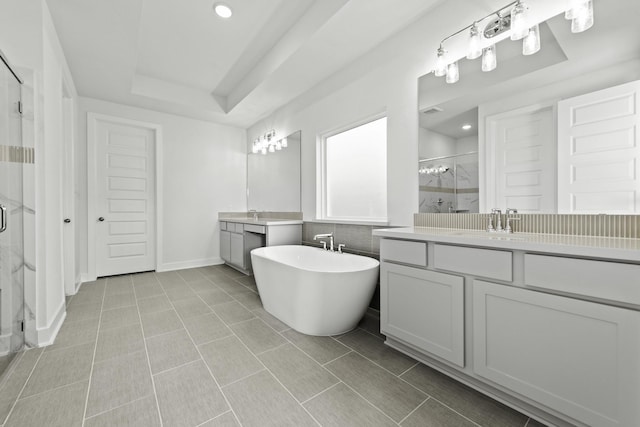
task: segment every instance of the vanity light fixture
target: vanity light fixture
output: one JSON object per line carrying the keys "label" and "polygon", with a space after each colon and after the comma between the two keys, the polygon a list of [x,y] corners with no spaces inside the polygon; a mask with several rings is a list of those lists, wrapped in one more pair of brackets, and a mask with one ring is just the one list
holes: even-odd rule
{"label": "vanity light fixture", "polygon": [[419,169],[419,174],[433,175],[437,175],[445,173],[451,169],[447,166],[439,165],[441,166],[428,167],[424,167]]}
{"label": "vanity light fixture", "polygon": [[218,16],[222,18],[227,19],[231,17],[233,13],[231,8],[227,5],[223,3],[214,3],[213,8],[215,12]]}
{"label": "vanity light fixture", "polygon": [[286,137],[279,140],[276,137],[276,132],[272,129],[264,134],[263,136],[256,138],[252,144],[251,152],[254,154],[261,153],[262,155],[266,155],[269,153],[274,153],[277,151],[279,151],[288,146]]}
{"label": "vanity light fixture", "polygon": [[[470,25],[442,39],[438,48],[436,62],[433,72],[436,77],[446,76],[446,83],[456,83],[459,79],[459,70],[456,57],[451,62],[446,56],[447,51],[442,47],[446,41],[459,34],[469,30],[469,38],[466,59],[475,59],[482,56],[482,70],[486,72],[491,71],[497,67],[496,47],[495,43],[488,45],[490,39],[500,34],[510,31],[510,39],[515,40],[522,40],[523,45],[522,49],[523,55],[532,55],[540,50],[540,36],[539,23],[531,22],[529,7],[524,0],[516,0],[480,19],[475,21]],[[593,0],[564,0],[568,2],[564,17],[571,20],[571,32],[576,33],[582,32],[592,27],[594,22],[593,5]],[[480,32],[479,23],[485,23],[484,31]],[[494,17],[490,22],[486,22],[490,17]],[[486,47],[482,48],[483,43]]]}

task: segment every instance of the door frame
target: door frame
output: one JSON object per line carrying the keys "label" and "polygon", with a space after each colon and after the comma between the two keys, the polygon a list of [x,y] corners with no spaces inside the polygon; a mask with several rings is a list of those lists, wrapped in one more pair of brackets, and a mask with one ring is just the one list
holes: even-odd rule
{"label": "door frame", "polygon": [[80,279],[77,274],[75,238],[76,240],[75,195],[75,174],[76,170],[74,157],[76,140],[75,133],[76,119],[74,114],[76,106],[73,97],[71,96],[66,83],[63,80],[62,101],[62,122],[63,166],[62,175],[63,197],[63,218],[70,218],[72,223],[63,225],[62,238],[63,250],[66,255],[63,261],[63,272],[65,295],[75,295],[80,284]]}
{"label": "door frame", "polygon": [[87,174],[88,178],[87,185],[88,206],[87,213],[87,234],[88,238],[87,257],[88,268],[87,275],[88,281],[97,280],[96,265],[96,216],[98,179],[97,174],[97,129],[99,121],[145,128],[153,131],[155,135],[154,153],[155,157],[155,242],[155,267],[157,271],[161,265],[163,241],[163,213],[161,207],[163,203],[162,195],[163,189],[162,126],[158,124],[91,112],[87,112]]}

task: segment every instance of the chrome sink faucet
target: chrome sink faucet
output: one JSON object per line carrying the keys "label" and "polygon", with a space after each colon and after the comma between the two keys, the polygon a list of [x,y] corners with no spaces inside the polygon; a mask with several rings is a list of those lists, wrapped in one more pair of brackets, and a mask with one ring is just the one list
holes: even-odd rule
{"label": "chrome sink faucet", "polygon": [[248,211],[248,212],[253,214],[253,219],[254,221],[258,221],[258,219],[259,219],[257,210],[252,210],[254,209]]}
{"label": "chrome sink faucet", "polygon": [[[328,238],[329,238],[330,246],[329,250],[334,253],[334,240],[333,233],[326,233],[324,234],[318,234],[313,237],[314,241],[319,239]],[[327,250],[326,246],[326,242],[323,241],[323,246],[325,250]]]}
{"label": "chrome sink faucet", "polygon": [[[500,209],[495,208],[491,210],[491,214],[488,218],[487,232],[494,233],[513,233],[513,230],[511,226],[512,222],[521,220],[521,218],[516,218],[510,216],[518,213],[517,209],[507,208],[506,213],[506,224],[505,228],[502,228],[502,213]],[[495,228],[493,220],[494,214],[496,217]]]}
{"label": "chrome sink faucet", "polygon": [[[494,207],[491,211],[491,215],[489,218],[489,225],[487,229],[488,232],[502,232],[503,230],[501,222],[501,210]],[[494,228],[493,221],[493,217],[495,214],[496,218],[495,226]]]}

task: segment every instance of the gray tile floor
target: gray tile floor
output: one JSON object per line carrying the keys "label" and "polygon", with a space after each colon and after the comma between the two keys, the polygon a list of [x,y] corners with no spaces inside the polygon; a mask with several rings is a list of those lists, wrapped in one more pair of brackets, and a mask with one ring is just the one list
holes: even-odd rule
{"label": "gray tile floor", "polygon": [[298,334],[262,309],[253,278],[244,276],[223,265],[175,272],[139,274],[113,277],[86,284],[68,302],[67,316],[54,345],[21,353],[0,387],[0,421],[6,426],[92,426],[307,426],[501,426],[536,427],[540,424],[385,346],[380,335],[368,325],[338,337],[314,337]]}

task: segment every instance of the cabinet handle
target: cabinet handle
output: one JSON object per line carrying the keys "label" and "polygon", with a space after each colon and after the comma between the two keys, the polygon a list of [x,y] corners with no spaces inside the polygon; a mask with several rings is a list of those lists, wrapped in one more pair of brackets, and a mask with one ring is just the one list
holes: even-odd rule
{"label": "cabinet handle", "polygon": [[5,231],[7,227],[7,209],[4,205],[0,205],[0,233]]}

